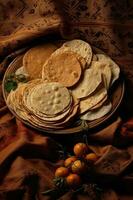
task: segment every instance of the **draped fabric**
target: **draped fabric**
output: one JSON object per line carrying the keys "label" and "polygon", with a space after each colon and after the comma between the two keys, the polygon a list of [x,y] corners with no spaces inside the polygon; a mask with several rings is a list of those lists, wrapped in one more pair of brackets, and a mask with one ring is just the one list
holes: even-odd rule
{"label": "draped fabric", "polygon": [[[84,133],[87,135],[89,148],[100,157],[94,166],[94,181],[104,188],[100,199],[107,200],[128,200],[133,199],[132,190],[133,179],[132,176],[133,170],[132,166],[133,156],[133,121],[132,117],[133,111],[132,96],[133,82],[133,72],[132,67],[133,55],[133,0],[112,1],[104,0],[95,1],[91,0],[32,0],[1,0],[0,3],[0,95],[0,200],[37,200],[54,199],[53,197],[41,195],[43,191],[53,188],[53,180],[55,169],[63,163],[59,155],[59,145],[64,146],[68,151],[72,152],[72,148],[75,143],[83,141],[83,133],[73,136],[53,136],[42,133],[27,127],[15,118],[9,111],[5,104],[2,94],[2,87],[1,87],[3,75],[9,64],[16,56],[23,52],[28,48],[36,44],[41,41],[57,38],[69,39],[76,38],[80,38],[101,49],[109,55],[120,65],[122,75],[125,81],[126,87],[126,91],[123,103],[118,113],[115,114],[108,124],[105,124],[101,127],[93,131],[93,135],[91,132]],[[79,193],[75,193],[71,190],[57,199],[64,200],[78,199],[81,200],[91,200],[95,199],[95,193],[92,195],[88,180],[85,194]]]}

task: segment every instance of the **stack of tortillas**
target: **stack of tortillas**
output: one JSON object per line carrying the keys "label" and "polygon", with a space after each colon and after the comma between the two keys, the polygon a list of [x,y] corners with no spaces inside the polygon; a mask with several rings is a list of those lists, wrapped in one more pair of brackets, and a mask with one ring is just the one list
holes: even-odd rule
{"label": "stack of tortillas", "polygon": [[49,129],[55,129],[64,128],[72,124],[72,119],[80,118],[83,120],[91,121],[99,118],[107,114],[111,110],[112,106],[108,96],[108,92],[115,80],[119,78],[120,69],[118,65],[109,57],[104,54],[94,54],[90,45],[86,42],[81,40],[76,39],[71,41],[68,41],[59,46],[51,43],[38,46],[35,47],[26,52],[23,59],[23,66],[25,71],[29,74],[31,81],[21,85],[14,91],[11,91],[7,100],[9,106],[16,112],[18,116],[36,126]]}
{"label": "stack of tortillas", "polygon": [[55,82],[47,83],[40,79],[36,79],[21,85],[14,91],[12,91],[8,97],[8,104],[17,114],[19,116],[23,119],[28,121],[32,124],[40,127],[49,129],[50,128],[61,128],[65,127],[69,125],[70,121],[72,121],[74,117],[77,113],[79,107],[78,100],[74,99],[69,90],[65,87],[59,83]]}

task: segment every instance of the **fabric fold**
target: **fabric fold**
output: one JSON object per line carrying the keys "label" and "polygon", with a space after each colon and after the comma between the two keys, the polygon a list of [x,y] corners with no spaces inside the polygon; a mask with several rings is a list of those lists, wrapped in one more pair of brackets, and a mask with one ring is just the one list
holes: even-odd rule
{"label": "fabric fold", "polygon": [[[132,6],[131,0],[124,3],[117,0],[115,6],[112,0],[107,2],[79,1],[63,1],[57,0],[53,1],[49,0],[24,0],[22,1],[18,0],[1,1],[0,6],[0,86],[4,74],[9,65],[15,57],[23,53],[28,49],[38,43],[49,39],[55,39],[56,36],[60,38],[80,38],[103,50],[120,64],[122,71],[128,80],[126,81],[128,94],[126,98],[127,102],[121,107],[123,118],[119,117],[114,121],[107,125],[103,125],[99,132],[97,127],[92,134],[87,132],[88,145],[90,152],[94,152],[99,158],[93,166],[91,177],[91,181],[100,185],[105,187],[100,200],[126,200],[133,199],[132,191],[133,179],[133,162],[133,149],[132,145],[133,139],[133,118],[129,119],[125,116],[131,116],[130,111],[132,108],[132,77],[132,46],[130,25],[132,18],[131,14]],[[55,170],[58,166],[62,166],[63,162],[59,156],[59,150],[61,145],[69,152],[76,142],[81,142],[83,138],[82,132],[79,138],[78,136],[63,136],[54,137],[30,128],[19,121],[11,114],[5,105],[2,95],[2,89],[0,88],[0,200],[56,200],[49,196],[43,196],[42,192],[54,187],[53,181]],[[62,200],[95,200],[91,194],[95,196],[94,191],[90,190],[90,179],[86,184],[86,193],[75,193],[72,189],[58,199]],[[126,16],[120,13],[128,13]],[[124,194],[119,194],[122,190]],[[70,27],[67,23],[71,23]],[[1,109],[5,107],[4,111]]]}

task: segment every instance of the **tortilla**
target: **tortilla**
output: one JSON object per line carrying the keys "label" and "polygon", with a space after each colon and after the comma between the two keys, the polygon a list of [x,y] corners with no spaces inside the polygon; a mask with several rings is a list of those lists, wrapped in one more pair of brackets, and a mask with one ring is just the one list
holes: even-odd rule
{"label": "tortilla", "polygon": [[71,110],[69,114],[66,118],[59,122],[54,122],[54,121],[50,123],[47,121],[40,120],[37,118],[36,117],[36,116],[31,115],[31,121],[37,125],[38,125],[44,128],[46,127],[49,128],[62,128],[70,122],[73,118],[77,114],[79,106],[77,105],[75,105],[72,110]]}
{"label": "tortilla", "polygon": [[71,52],[64,52],[57,55],[55,54],[51,55],[51,56],[44,65],[43,67],[42,76],[43,80],[45,80],[49,82],[59,82],[65,86],[66,87],[70,87],[74,85],[79,81],[81,74],[82,71],[81,66],[75,54]]}
{"label": "tortilla", "polygon": [[76,99],[72,98],[72,104],[71,104],[67,107],[68,108],[64,110],[57,115],[55,115],[51,117],[47,115],[41,114],[43,113],[35,112],[34,113],[38,119],[39,118],[41,120],[45,121],[50,123],[51,121],[51,123],[56,122],[56,123],[63,120],[68,116],[70,115],[70,113],[76,105],[79,105],[79,101]]}
{"label": "tortilla", "polygon": [[54,115],[61,112],[63,110],[70,104],[71,98],[70,94],[67,88],[56,82],[51,82],[53,83],[43,83],[39,84],[34,87],[34,91],[33,88],[30,94],[27,98],[27,102],[30,100],[31,105],[30,105],[34,112],[34,110],[36,110],[47,115]]}
{"label": "tortilla", "polygon": [[98,56],[98,61],[101,61],[106,63],[104,64],[108,63],[112,73],[111,84],[109,85],[112,85],[119,77],[120,73],[120,69],[118,65],[108,56],[104,54],[96,54],[97,58]]}
{"label": "tortilla", "polygon": [[90,109],[94,106],[96,105],[103,99],[107,96],[107,90],[103,87],[98,90],[100,91],[98,91],[94,94],[91,96],[85,98],[80,101],[80,113],[83,113]]}
{"label": "tortilla", "polygon": [[9,107],[13,109],[14,105],[13,103],[14,101],[14,97],[15,91],[11,90],[11,91],[8,96],[7,99],[7,103]]}
{"label": "tortilla", "polygon": [[[29,94],[31,95],[34,90],[35,93],[37,89],[37,91],[41,91],[37,88],[42,85],[45,92],[44,86],[51,86],[50,88],[46,87],[47,91],[45,95],[49,94],[48,89],[54,90],[53,91],[53,93],[60,92],[61,92],[61,95],[65,94],[61,97],[63,98],[63,103],[61,103],[61,106],[63,106],[65,102],[64,100],[66,97],[66,95],[66,90],[69,95],[71,94],[68,91],[68,90],[58,83],[43,83],[38,81],[41,81],[37,79],[37,80],[30,81],[29,84],[27,83],[24,84],[19,86],[16,90],[11,92],[8,97],[8,101],[11,107],[16,113],[19,117],[23,119],[40,128],[40,127],[55,128],[62,128],[70,122],[76,114],[78,110],[79,106],[78,101],[75,99],[73,99],[73,104],[61,113],[57,116],[49,118],[42,117],[38,118],[40,117],[34,114],[36,113],[28,111],[23,103],[27,102],[22,99],[26,96],[25,95],[29,96]],[[30,89],[31,86],[33,90],[31,93],[29,93]],[[61,91],[60,88],[63,89],[61,88],[65,89],[65,93],[62,89]],[[37,93],[40,94],[39,92]],[[34,96],[33,99],[34,101]]]}
{"label": "tortilla", "polygon": [[90,110],[94,110],[100,107],[104,104],[104,101],[105,103],[108,98],[107,94],[102,100],[92,107],[91,106]]}
{"label": "tortilla", "polygon": [[100,72],[103,76],[104,84],[107,89],[109,89],[112,75],[110,65],[109,67],[109,63],[107,63],[100,61],[93,61],[91,64],[91,68],[93,68],[95,70],[99,70]]}
{"label": "tortilla", "polygon": [[[32,105],[32,101],[31,94],[35,92],[34,91],[36,88],[36,86],[31,87],[33,88],[28,87],[27,86],[23,95],[23,105],[25,110],[30,113],[37,116],[37,117],[46,120],[44,119],[50,120],[48,119],[52,119],[56,117],[58,118],[59,117],[60,119],[60,115],[63,114],[64,114],[64,116],[66,115],[68,111],[72,106],[73,104],[72,98],[71,96],[70,102],[67,107],[59,112],[60,113],[52,114],[53,115],[44,113],[41,111],[39,111],[35,106],[37,105],[34,105],[34,108]],[[52,99],[53,101],[53,98]]]}
{"label": "tortilla", "polygon": [[76,39],[69,41],[64,43],[63,46],[64,47],[66,47],[70,49],[70,51],[77,53],[78,55],[85,59],[85,60],[87,64],[87,68],[90,64],[92,59],[92,49],[90,45],[86,42],[82,40]]}
{"label": "tortilla", "polygon": [[88,96],[94,92],[100,84],[102,81],[101,73],[97,70],[95,70],[91,68],[90,68],[86,70],[85,69],[84,74],[82,80],[73,88],[71,89],[72,93],[76,98],[80,99]]}
{"label": "tortilla", "polygon": [[8,96],[7,101],[10,108],[21,118],[25,120],[25,116],[24,112],[25,112],[23,107],[22,104],[22,96],[24,88],[26,85],[27,84],[23,84],[19,86],[15,91],[11,91],[9,95]]}
{"label": "tortilla", "polygon": [[29,75],[31,79],[41,78],[42,74],[42,68],[44,64],[46,61],[50,56],[57,48],[56,46],[50,43],[48,43],[34,47],[27,51],[23,58],[23,64],[24,68]]}
{"label": "tortilla", "polygon": [[29,78],[29,75],[25,68],[23,66],[19,68],[18,68],[15,73],[15,75],[23,75],[27,78]]}
{"label": "tortilla", "polygon": [[57,56],[65,52],[69,52],[74,53],[76,57],[81,65],[82,69],[85,69],[87,64],[85,59],[80,55],[73,51],[68,47],[64,46],[62,46],[56,50],[52,55],[57,55]]}
{"label": "tortilla", "polygon": [[111,110],[112,106],[111,102],[108,102],[101,107],[95,110],[91,111],[89,111],[80,117],[83,121],[84,120],[90,121],[98,119],[104,116]]}

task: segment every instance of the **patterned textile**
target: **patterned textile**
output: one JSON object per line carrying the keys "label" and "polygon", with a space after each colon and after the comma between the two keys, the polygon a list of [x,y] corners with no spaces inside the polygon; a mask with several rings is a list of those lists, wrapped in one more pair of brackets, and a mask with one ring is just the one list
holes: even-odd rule
{"label": "patterned textile", "polygon": [[[52,188],[53,184],[52,180],[54,176],[55,169],[63,163],[59,156],[59,152],[61,145],[69,152],[75,143],[83,141],[83,136],[82,132],[79,136],[62,136],[54,139],[46,136],[38,131],[30,129],[16,119],[9,111],[6,106],[2,96],[2,91],[1,82],[5,71],[12,60],[18,55],[23,52],[31,45],[37,44],[39,41],[49,37],[62,37],[65,39],[76,38],[80,38],[89,42],[90,44],[99,48],[109,55],[120,65],[122,73],[126,83],[126,93],[124,99],[124,103],[121,108],[123,119],[116,116],[107,124],[94,132],[95,134],[88,134],[89,148],[93,152],[100,156],[94,167],[95,177],[91,177],[104,188],[101,196],[101,200],[133,200],[132,192],[133,178],[133,148],[132,144],[133,140],[133,117],[129,121],[128,117],[133,115],[133,92],[133,72],[132,68],[133,58],[133,0],[51,0],[0,0],[0,93],[0,200],[55,200],[55,197],[43,196],[41,192]],[[70,191],[57,199],[63,200],[70,200],[74,199],[81,200],[96,200],[96,193],[91,187],[91,183],[86,185],[85,193]]]}

